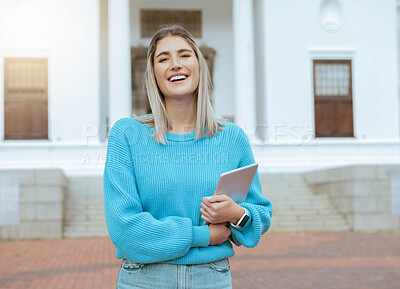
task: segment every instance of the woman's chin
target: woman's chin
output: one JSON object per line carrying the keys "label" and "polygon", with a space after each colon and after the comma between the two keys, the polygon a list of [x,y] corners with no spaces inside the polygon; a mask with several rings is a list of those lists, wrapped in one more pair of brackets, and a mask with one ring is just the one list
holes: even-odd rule
{"label": "woman's chin", "polygon": [[186,91],[178,92],[180,91],[176,91],[172,92],[167,93],[169,94],[164,94],[164,97],[167,99],[180,100],[191,99],[193,98],[195,94],[194,91]]}

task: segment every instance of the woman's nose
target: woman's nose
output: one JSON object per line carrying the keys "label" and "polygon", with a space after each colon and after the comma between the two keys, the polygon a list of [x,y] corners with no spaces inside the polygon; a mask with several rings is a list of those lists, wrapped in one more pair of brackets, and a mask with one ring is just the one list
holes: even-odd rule
{"label": "woman's nose", "polygon": [[182,67],[179,61],[179,58],[175,57],[172,57],[171,68],[173,70],[177,70],[182,68]]}

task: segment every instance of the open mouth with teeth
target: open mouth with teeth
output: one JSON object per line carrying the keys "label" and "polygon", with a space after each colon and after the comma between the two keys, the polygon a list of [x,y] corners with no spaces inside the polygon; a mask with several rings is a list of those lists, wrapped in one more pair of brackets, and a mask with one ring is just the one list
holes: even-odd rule
{"label": "open mouth with teeth", "polygon": [[169,78],[169,81],[172,82],[177,82],[185,80],[185,79],[189,76],[185,75],[181,74],[183,75],[176,75]]}

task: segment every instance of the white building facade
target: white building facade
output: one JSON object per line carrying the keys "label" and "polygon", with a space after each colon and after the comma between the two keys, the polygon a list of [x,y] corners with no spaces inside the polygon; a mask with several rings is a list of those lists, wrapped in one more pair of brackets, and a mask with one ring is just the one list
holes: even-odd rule
{"label": "white building facade", "polygon": [[[43,0],[1,0],[0,5],[0,146],[0,169],[61,168],[66,175],[101,175],[104,167],[108,130],[117,119],[132,116],[132,65],[130,52],[132,47],[146,47],[151,38],[141,36],[141,10],[181,10],[201,12],[201,37],[196,38],[199,45],[213,48],[216,52],[213,65],[214,103],[217,116],[233,120],[245,129],[251,141],[261,172],[286,172],[316,170],[329,167],[364,164],[400,164],[399,44],[400,34],[400,1],[391,0],[377,1],[312,0],[308,1],[236,0],[172,1],[116,0],[59,1]],[[47,137],[40,139],[14,139],[6,135],[12,121],[6,114],[12,101],[7,84],[8,60],[40,58],[47,60]],[[336,89],[328,87],[333,83],[342,88],[337,96],[350,97],[351,109],[335,110],[335,122],[329,122],[330,107],[320,103],[333,98]],[[330,126],[339,127],[339,134],[324,135]],[[316,130],[318,120],[322,128],[320,136]],[[333,67],[344,69],[335,76]],[[341,125],[348,134],[341,136]],[[323,110],[316,113],[317,105]]]}

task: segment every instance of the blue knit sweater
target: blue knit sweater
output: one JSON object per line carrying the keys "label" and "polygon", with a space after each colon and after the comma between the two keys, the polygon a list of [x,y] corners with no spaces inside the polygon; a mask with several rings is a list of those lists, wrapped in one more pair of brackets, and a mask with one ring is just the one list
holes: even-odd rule
{"label": "blue knit sweater", "polygon": [[221,173],[254,163],[254,159],[247,136],[241,128],[234,124],[228,122],[223,131],[210,138],[194,139],[194,132],[181,135],[167,133],[167,145],[159,144],[152,139],[153,129],[132,118],[124,118],[117,121],[110,131],[108,142],[106,163],[104,173],[104,197],[106,222],[111,240],[117,249],[116,254],[117,258],[124,258],[139,263],[153,263],[158,262],[178,264],[198,264],[214,261],[234,255],[232,244],[254,247],[260,242],[261,235],[269,229],[272,212],[272,206],[269,200],[263,197],[258,173],[256,174],[246,199],[241,205],[248,210],[251,216],[245,227],[240,229],[231,228],[232,234],[229,240],[218,246],[209,246],[210,236],[209,226],[203,224],[200,211],[202,198],[213,194]]}

